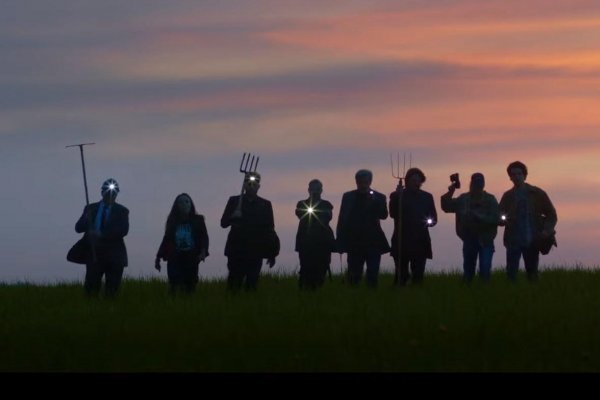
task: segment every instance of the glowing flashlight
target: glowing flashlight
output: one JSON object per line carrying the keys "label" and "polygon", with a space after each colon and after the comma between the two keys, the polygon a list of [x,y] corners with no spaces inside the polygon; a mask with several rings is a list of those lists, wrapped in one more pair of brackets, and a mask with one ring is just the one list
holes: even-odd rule
{"label": "glowing flashlight", "polygon": [[374,193],[373,189],[372,191],[371,189],[369,193],[372,195]]}
{"label": "glowing flashlight", "polygon": [[314,212],[314,208],[312,207],[308,207],[307,212],[311,214],[315,213]]}
{"label": "glowing flashlight", "polygon": [[507,216],[506,215],[502,215],[501,218],[502,221],[506,221],[507,220]]}
{"label": "glowing flashlight", "polygon": [[115,184],[111,183],[108,188],[110,189],[108,190],[114,191],[116,187]]}
{"label": "glowing flashlight", "polygon": [[432,218],[428,218],[427,220],[427,224],[430,225],[434,224],[433,223],[433,219]]}
{"label": "glowing flashlight", "polygon": [[256,177],[252,176],[250,177],[250,181],[255,181],[256,179]]}

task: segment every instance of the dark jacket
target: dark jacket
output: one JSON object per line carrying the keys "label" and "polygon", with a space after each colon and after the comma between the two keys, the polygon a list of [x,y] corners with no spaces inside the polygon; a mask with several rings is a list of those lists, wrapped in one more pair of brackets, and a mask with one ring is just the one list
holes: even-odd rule
{"label": "dark jacket", "polygon": [[386,195],[375,191],[371,194],[362,194],[356,190],[344,193],[340,209],[336,231],[337,240],[336,240],[338,252],[342,253],[371,251],[375,250],[382,254],[389,252],[390,248],[380,224],[380,220],[385,220],[388,216],[386,205]]}
{"label": "dark jacket", "polygon": [[[555,209],[547,194],[540,188],[524,183],[527,193],[528,205],[534,243],[540,240],[540,233],[544,230],[554,232],[557,222],[557,214]],[[513,246],[517,240],[516,223],[517,212],[516,195],[516,189],[514,187],[504,193],[499,204],[500,213],[507,216],[506,222],[500,221],[500,225],[505,227],[503,240],[506,247]],[[552,238],[553,244],[557,242]]]}
{"label": "dark jacket", "polygon": [[329,201],[322,200],[312,205],[314,212],[313,214],[308,214],[307,209],[311,204],[309,199],[298,202],[295,211],[296,216],[300,219],[296,236],[295,247],[295,251],[300,252],[311,252],[315,251],[326,252],[331,252],[335,251],[335,241],[333,231],[329,224],[332,218],[333,206]]}
{"label": "dark jacket", "polygon": [[[207,257],[208,255],[209,240],[204,217],[201,215],[194,215],[190,220],[193,242],[194,240],[194,247],[192,251],[196,256],[199,255],[202,250],[205,250]],[[167,231],[165,233],[156,256],[166,261],[172,258],[176,253],[176,245],[175,240],[176,230],[176,226],[173,226]]]}
{"label": "dark jacket", "polygon": [[[119,204],[115,203],[111,206],[111,210],[102,232],[102,236],[95,241],[94,245],[97,256],[100,260],[105,260],[114,264],[126,267],[128,263],[127,250],[123,238],[128,234],[129,226],[129,209]],[[84,239],[89,237],[87,232],[93,228],[100,201],[85,207],[82,215],[77,222],[74,229],[78,233],[84,233]],[[90,251],[89,259],[91,262],[92,256]],[[88,209],[90,210],[88,218]]]}
{"label": "dark jacket", "polygon": [[[456,213],[456,233],[462,240],[466,240],[473,236],[477,238],[482,247],[492,245],[497,234],[497,227],[500,216],[499,212],[498,203],[495,196],[484,191],[480,199],[474,199],[470,192],[464,193],[454,199],[449,192],[441,196],[441,208],[445,213]],[[480,217],[473,215],[473,212],[480,214]]]}
{"label": "dark jacket", "polygon": [[240,196],[232,196],[229,199],[221,219],[221,228],[231,227],[225,247],[224,255],[229,257],[252,258],[271,258],[275,257],[279,254],[280,246],[279,239],[274,228],[274,219],[272,205],[270,201],[257,196],[254,201],[250,201],[247,196],[244,196],[242,202],[242,217],[234,219],[230,218],[237,206]]}
{"label": "dark jacket", "polygon": [[[437,222],[437,213],[432,194],[419,189],[417,190],[403,190],[402,201],[402,248],[403,256],[414,257],[424,257],[432,260],[432,246],[427,221],[430,217],[433,221],[434,226]],[[394,229],[392,237],[392,255],[397,255],[398,249],[398,241],[397,234],[399,221],[398,216],[398,193],[395,191],[390,194],[390,200],[389,205],[390,215],[394,220]]]}

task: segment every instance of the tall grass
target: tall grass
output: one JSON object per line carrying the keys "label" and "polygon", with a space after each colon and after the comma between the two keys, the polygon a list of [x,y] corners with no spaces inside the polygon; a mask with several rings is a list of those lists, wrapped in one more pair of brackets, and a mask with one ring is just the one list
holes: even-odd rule
{"label": "tall grass", "polygon": [[113,300],[85,298],[81,284],[38,286],[26,284],[0,285],[0,371],[380,371],[600,371],[600,273],[592,270],[556,270],[543,271],[539,282],[530,284],[522,274],[516,284],[508,283],[503,274],[495,273],[488,285],[476,281],[469,286],[462,284],[458,274],[427,275],[423,286],[392,288],[392,275],[381,275],[378,289],[347,287],[339,275],[317,292],[299,292],[296,277],[262,276],[257,292],[227,293],[224,281],[201,282],[193,296],[172,298],[167,293],[166,283],[158,280],[125,280],[117,297]]}

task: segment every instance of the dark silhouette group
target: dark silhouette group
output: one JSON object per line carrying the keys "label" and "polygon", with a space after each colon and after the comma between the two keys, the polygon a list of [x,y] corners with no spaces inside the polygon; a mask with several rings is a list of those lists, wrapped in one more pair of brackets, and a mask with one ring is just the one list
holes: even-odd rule
{"label": "dark silhouette group", "polygon": [[[435,226],[438,218],[433,196],[421,189],[426,180],[425,174],[419,168],[410,168],[387,201],[386,195],[372,189],[373,173],[363,168],[355,173],[356,189],[343,194],[335,234],[330,226],[333,215],[333,204],[322,198],[323,184],[316,178],[308,183],[308,198],[296,202],[295,214],[299,220],[295,243],[300,265],[298,285],[301,289],[314,290],[322,286],[328,273],[331,279],[331,253],[347,253],[347,271],[345,278],[352,287],[361,282],[366,267],[366,282],[369,287],[377,287],[381,256],[389,252],[395,263],[394,283],[399,286],[422,283],[427,259],[433,258],[429,229]],[[447,192],[440,197],[443,212],[456,214],[456,233],[463,243],[463,280],[468,283],[474,279],[478,260],[480,279],[485,282],[490,280],[495,237],[499,226],[505,226],[503,242],[506,248],[507,278],[515,282],[522,256],[528,280],[538,280],[539,253],[547,254],[556,243],[557,213],[547,194],[541,189],[525,182],[528,173],[526,165],[516,160],[507,167],[507,173],[514,186],[504,193],[499,204],[493,195],[485,191],[485,176],[481,173],[473,173],[468,191],[453,199],[454,191],[461,186],[456,173]],[[230,291],[256,290],[264,259],[273,268],[280,250],[280,240],[275,230],[272,204],[269,200],[259,197],[261,174],[255,172],[245,172],[242,193],[229,198],[220,222],[222,228],[230,228],[225,247],[228,271],[227,286]],[[86,265],[84,289],[89,296],[99,295],[102,279],[105,275],[105,295],[112,298],[117,292],[128,260],[124,239],[129,230],[128,209],[115,202],[120,188],[115,179],[108,179],[101,187],[102,200],[86,206],[75,227],[76,232],[83,233],[80,262]],[[166,261],[169,293],[193,293],[198,281],[199,263],[209,256],[209,239],[204,217],[198,214],[192,199],[188,194],[182,193],[175,198],[166,222],[164,234],[156,255],[155,268],[161,272],[161,260]],[[390,244],[380,223],[389,216],[394,220],[394,228]]]}

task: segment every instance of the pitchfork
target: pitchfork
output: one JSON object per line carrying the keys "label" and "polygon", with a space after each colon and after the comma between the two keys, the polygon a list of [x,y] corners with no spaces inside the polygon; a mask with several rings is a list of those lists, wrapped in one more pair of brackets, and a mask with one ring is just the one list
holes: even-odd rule
{"label": "pitchfork", "polygon": [[[396,190],[398,196],[397,207],[397,226],[396,230],[397,236],[397,249],[398,253],[397,258],[398,261],[395,270],[394,284],[398,284],[401,263],[402,243],[402,210],[403,188],[403,180],[406,173],[406,154],[403,155],[403,172],[400,176],[400,156],[397,152],[396,164],[396,168],[394,168],[394,163],[392,154],[390,154],[390,161],[392,174],[393,178],[398,179],[398,184]],[[409,155],[409,169],[412,165],[412,152]]]}
{"label": "pitchfork", "polygon": [[244,153],[241,161],[239,171],[244,174],[244,180],[243,182],[240,196],[235,212],[237,214],[241,213],[242,202],[244,191],[244,187],[247,175],[251,173],[256,173],[257,168],[260,157],[255,156],[250,153]]}

